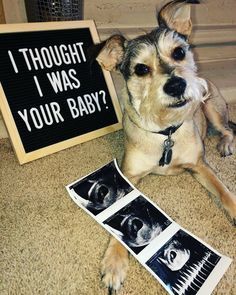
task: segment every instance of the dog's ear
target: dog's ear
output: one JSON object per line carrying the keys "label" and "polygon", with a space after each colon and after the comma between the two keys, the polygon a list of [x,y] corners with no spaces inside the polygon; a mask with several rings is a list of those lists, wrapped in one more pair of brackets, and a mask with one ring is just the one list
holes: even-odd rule
{"label": "dog's ear", "polygon": [[191,9],[190,4],[200,4],[199,0],[173,0],[165,5],[160,11],[157,16],[159,25],[161,27],[168,27],[187,37],[189,37],[190,34],[192,29],[192,23],[190,17]]}
{"label": "dog's ear", "polygon": [[95,58],[102,68],[109,71],[116,70],[121,62],[124,54],[124,45],[126,40],[125,39],[122,35],[114,35],[102,43],[101,43],[94,46],[92,50],[92,54],[94,58]]}

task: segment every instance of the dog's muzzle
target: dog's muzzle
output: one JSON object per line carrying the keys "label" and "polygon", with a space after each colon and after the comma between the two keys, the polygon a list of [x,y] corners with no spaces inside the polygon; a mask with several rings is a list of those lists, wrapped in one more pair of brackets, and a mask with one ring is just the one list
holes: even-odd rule
{"label": "dog's muzzle", "polygon": [[163,88],[164,92],[170,96],[179,98],[180,97],[183,95],[186,88],[186,81],[182,78],[180,77],[174,76],[167,80],[167,81]]}
{"label": "dog's muzzle", "polygon": [[170,104],[168,107],[173,108],[178,108],[183,106],[188,102],[183,96],[184,93],[186,88],[186,82],[183,78],[175,76],[174,76],[167,80],[167,81],[163,88],[164,92],[168,95],[176,99],[179,99],[175,102]]}

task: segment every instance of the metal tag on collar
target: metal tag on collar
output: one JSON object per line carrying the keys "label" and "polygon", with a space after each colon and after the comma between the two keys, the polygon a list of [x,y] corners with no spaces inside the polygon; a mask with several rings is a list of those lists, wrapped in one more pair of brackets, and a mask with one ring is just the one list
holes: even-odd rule
{"label": "metal tag on collar", "polygon": [[161,159],[159,161],[159,166],[162,166],[167,165],[171,162],[172,156],[172,147],[174,146],[174,142],[171,138],[171,131],[170,131],[167,139],[165,140],[163,145],[164,147],[163,153]]}

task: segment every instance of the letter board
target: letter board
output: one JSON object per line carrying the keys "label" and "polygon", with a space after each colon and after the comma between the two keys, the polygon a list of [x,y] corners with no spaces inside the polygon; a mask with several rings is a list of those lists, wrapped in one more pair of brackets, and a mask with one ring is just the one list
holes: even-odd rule
{"label": "letter board", "polygon": [[101,70],[97,63],[89,60],[87,53],[88,48],[100,41],[93,21],[69,21],[65,22],[36,23],[3,25],[0,26],[0,79],[1,83],[0,92],[0,108],[15,151],[19,161],[22,164],[80,143],[106,134],[121,129],[121,111],[112,80],[109,72]]}

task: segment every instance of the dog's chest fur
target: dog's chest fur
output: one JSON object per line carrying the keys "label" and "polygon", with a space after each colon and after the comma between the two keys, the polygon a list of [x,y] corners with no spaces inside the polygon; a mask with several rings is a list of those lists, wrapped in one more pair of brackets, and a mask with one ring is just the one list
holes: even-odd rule
{"label": "dog's chest fur", "polygon": [[203,151],[203,144],[199,133],[199,129],[196,121],[193,120],[185,121],[175,133],[171,135],[171,139],[175,142],[172,148],[172,159],[168,165],[160,166],[159,161],[163,155],[164,147],[164,142],[167,138],[167,136],[146,131],[140,128],[132,122],[131,122],[129,117],[125,112],[124,117],[124,124],[126,152],[132,154],[131,162],[133,158],[135,163],[131,164],[137,169],[139,164],[143,166],[152,167],[149,172],[160,174],[169,175],[178,173],[182,170],[182,166],[186,164],[196,164],[200,155]]}

